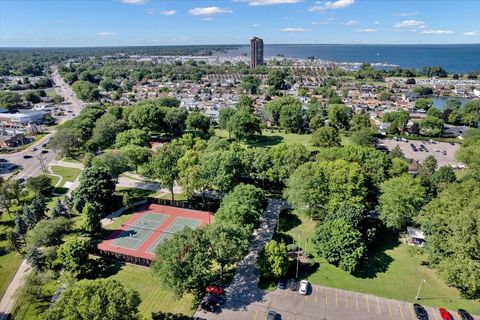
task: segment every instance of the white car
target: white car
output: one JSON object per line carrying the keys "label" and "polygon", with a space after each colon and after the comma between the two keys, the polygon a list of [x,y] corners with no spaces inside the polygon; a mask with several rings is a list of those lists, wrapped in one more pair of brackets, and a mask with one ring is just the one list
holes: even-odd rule
{"label": "white car", "polygon": [[300,283],[299,289],[299,293],[302,295],[306,295],[308,291],[308,285],[309,285],[308,281],[304,280],[303,279]]}

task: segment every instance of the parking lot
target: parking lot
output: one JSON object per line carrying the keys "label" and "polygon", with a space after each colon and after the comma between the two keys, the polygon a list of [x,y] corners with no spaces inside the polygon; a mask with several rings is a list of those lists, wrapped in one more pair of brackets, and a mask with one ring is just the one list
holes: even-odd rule
{"label": "parking lot", "polygon": [[[279,315],[276,319],[289,320],[311,320],[315,319],[332,320],[417,320],[411,303],[388,299],[339,289],[316,286],[312,286],[309,290],[309,294],[305,296],[289,290],[276,290],[265,295],[262,302],[255,302],[245,306],[234,308],[235,304],[227,302],[226,306],[219,314],[197,312],[196,316],[208,319],[233,319],[265,320],[269,310],[275,310]],[[430,320],[441,320],[438,310],[432,307],[424,306],[428,313]],[[456,312],[450,312],[455,319],[461,319]],[[475,319],[480,320],[477,316]]]}
{"label": "parking lot", "polygon": [[[406,142],[400,141],[396,141],[392,139],[385,139],[378,142],[386,146],[387,146],[390,151],[398,144],[407,158],[416,160],[421,163],[427,157],[431,155],[437,159],[439,168],[441,166],[449,165],[454,166],[460,164],[462,164],[455,160],[455,154],[460,146],[457,142],[453,145],[449,143],[445,142],[437,142],[434,144],[424,141],[413,140]],[[428,151],[413,151],[410,145],[412,142],[418,149],[422,143]],[[442,154],[442,153],[434,150],[445,150],[447,154]]]}

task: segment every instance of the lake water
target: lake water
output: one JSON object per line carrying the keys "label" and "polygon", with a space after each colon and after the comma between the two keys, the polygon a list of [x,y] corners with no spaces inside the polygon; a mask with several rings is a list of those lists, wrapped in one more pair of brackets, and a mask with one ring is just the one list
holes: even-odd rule
{"label": "lake water", "polygon": [[[420,68],[424,66],[441,66],[446,70],[450,72],[465,73],[472,71],[480,71],[480,44],[442,45],[352,45],[308,44],[274,45],[265,44],[264,49],[265,57],[281,55],[288,57],[304,58],[313,56],[319,59],[340,62],[383,63],[399,65],[406,68]],[[233,56],[243,54],[249,55],[250,46],[246,45],[228,51],[226,55]]]}
{"label": "lake water", "polygon": [[[448,100],[454,98],[452,97],[448,97],[437,96],[433,97],[429,97],[432,99],[433,103],[434,106],[441,110],[443,110],[447,101]],[[469,101],[473,99],[467,98],[459,98],[455,97],[455,99],[460,100],[462,104],[462,106]]]}

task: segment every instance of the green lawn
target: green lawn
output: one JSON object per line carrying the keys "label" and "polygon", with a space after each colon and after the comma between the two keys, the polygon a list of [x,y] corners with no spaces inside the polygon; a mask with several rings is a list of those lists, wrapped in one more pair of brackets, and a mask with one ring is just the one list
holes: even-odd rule
{"label": "green lawn", "polygon": [[175,299],[172,293],[162,287],[158,278],[154,277],[149,268],[128,264],[122,266],[120,271],[109,278],[117,280],[123,284],[126,288],[133,289],[139,292],[142,299],[142,302],[139,307],[140,313],[147,319],[151,319],[151,313],[161,311],[165,312],[180,313],[190,316],[193,314],[193,310],[191,309],[193,298],[192,296],[188,295],[178,300]]}
{"label": "green lawn", "polygon": [[[446,285],[433,270],[421,264],[426,256],[413,253],[413,248],[407,245],[399,243],[397,239],[390,239],[386,237],[378,240],[378,247],[371,250],[366,265],[354,275],[349,274],[334,266],[329,264],[323,258],[315,257],[315,261],[319,263],[318,268],[312,274],[303,274],[311,283],[371,294],[389,298],[413,302],[421,279],[426,279],[420,295],[422,304],[438,307],[442,306],[451,309],[465,308],[474,314],[480,314],[480,302],[461,298],[457,290]],[[303,217],[292,214],[282,214],[279,230],[284,231],[283,238],[290,244],[293,236],[297,240],[300,233],[300,246],[305,248],[306,239],[309,239],[306,246],[307,254],[314,254],[314,248],[311,241],[316,226],[316,222]]]}
{"label": "green lawn", "polygon": [[2,297],[4,293],[21,262],[21,256],[17,252],[8,250],[8,243],[6,237],[7,232],[13,228],[13,221],[8,214],[4,213],[0,219],[0,297]]}
{"label": "green lawn", "polygon": [[77,168],[64,167],[60,166],[52,166],[51,169],[54,174],[62,176],[62,181],[60,185],[61,188],[65,183],[66,182],[71,182],[75,181],[75,180],[81,172],[81,170]]}

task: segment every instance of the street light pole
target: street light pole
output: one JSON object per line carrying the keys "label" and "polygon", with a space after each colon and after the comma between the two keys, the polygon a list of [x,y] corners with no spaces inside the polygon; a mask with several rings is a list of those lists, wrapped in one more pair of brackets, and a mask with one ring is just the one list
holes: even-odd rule
{"label": "street light pole", "polygon": [[420,282],[418,290],[416,295],[415,300],[420,300],[420,297],[419,296],[422,285],[422,284],[426,282],[425,278],[424,280],[423,278]]}

